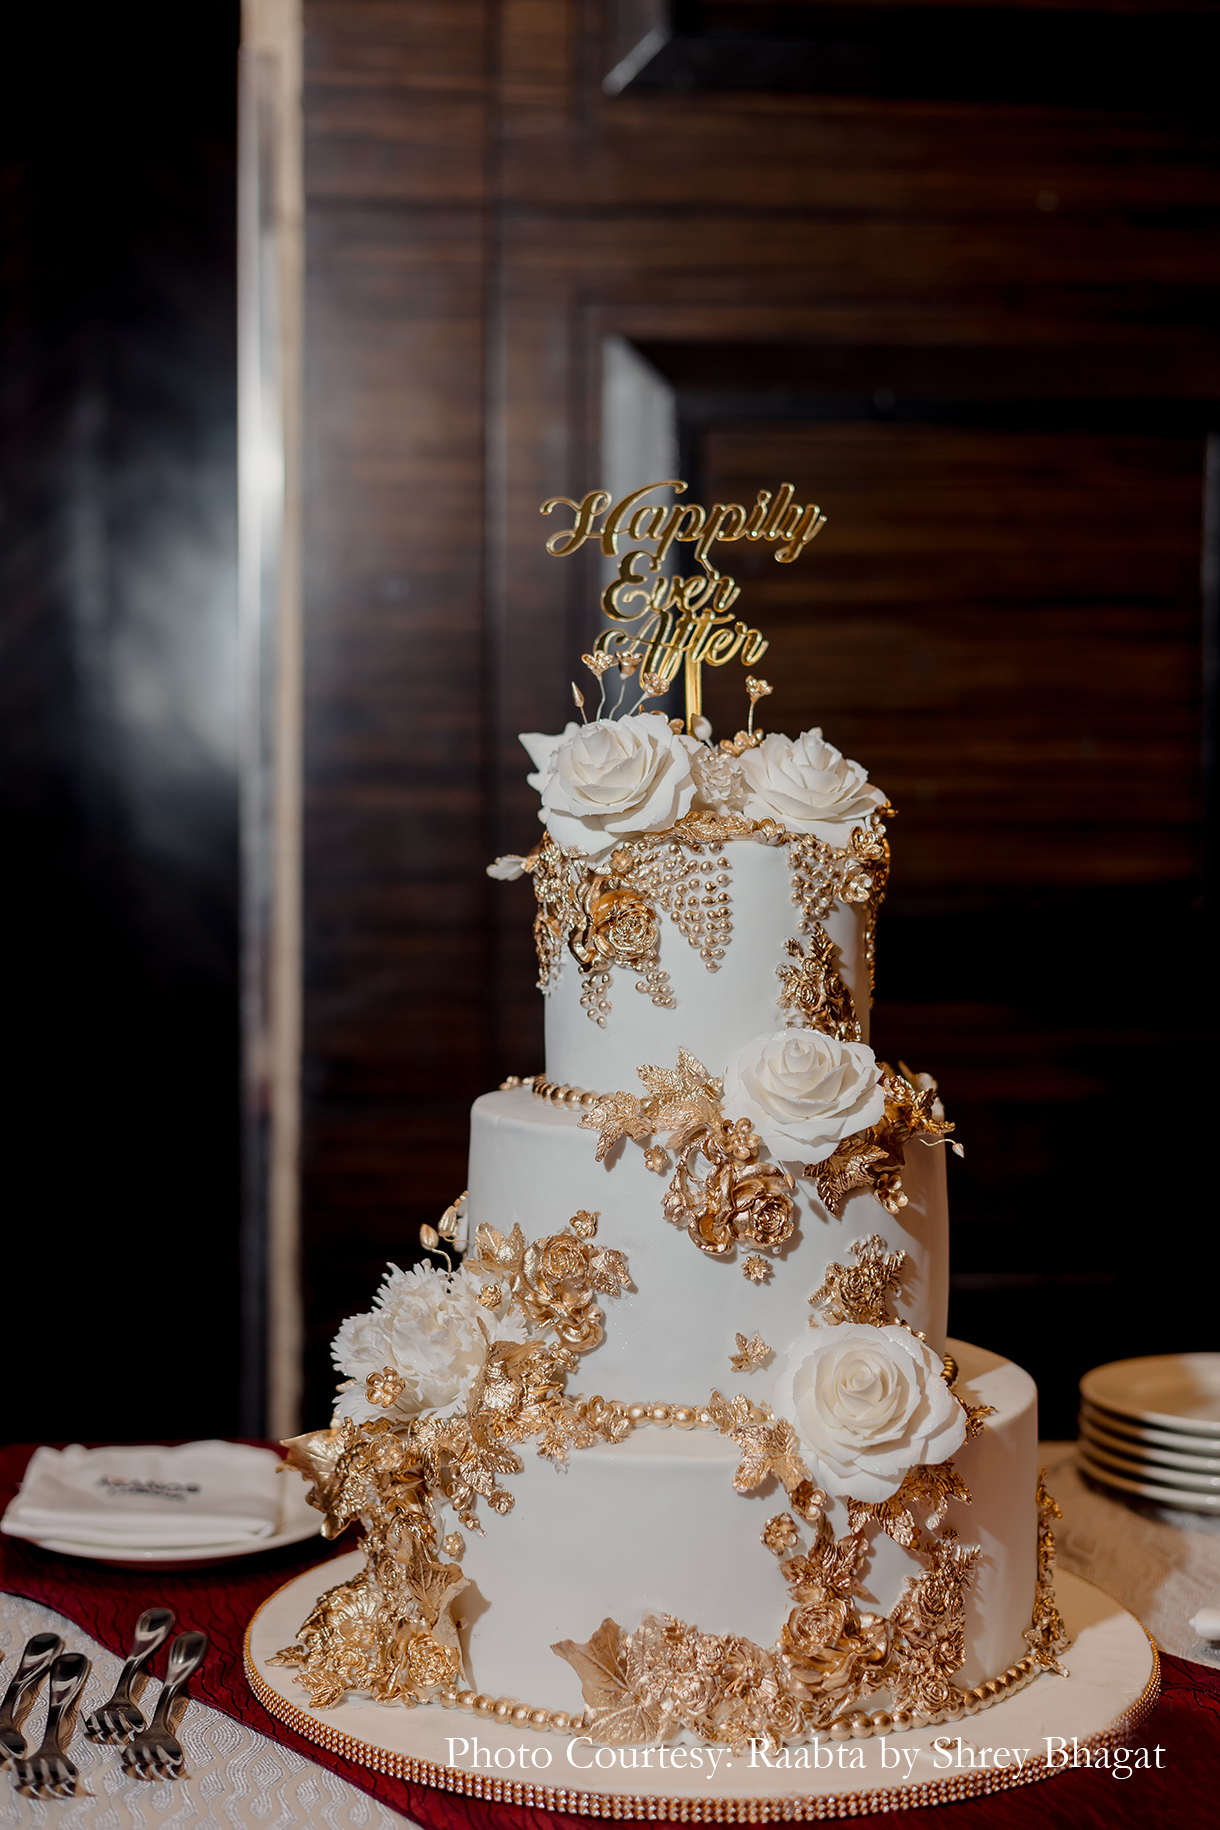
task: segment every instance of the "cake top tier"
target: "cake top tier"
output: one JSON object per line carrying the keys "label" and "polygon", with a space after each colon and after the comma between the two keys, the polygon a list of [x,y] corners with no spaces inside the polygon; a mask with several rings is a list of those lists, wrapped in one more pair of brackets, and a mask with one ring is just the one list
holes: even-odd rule
{"label": "cake top tier", "polygon": [[[702,669],[737,659],[752,667],[769,646],[759,631],[732,617],[739,586],[715,565],[716,546],[741,540],[770,542],[779,563],[792,563],[824,523],[820,509],[795,503],[792,486],[760,490],[755,506],[680,504],[650,499],[687,488],[673,481],[646,485],[614,503],[606,490],[544,503],[543,514],[565,507],[572,517],[546,543],[561,558],[595,539],[619,570],[601,596],[609,626],[582,660],[600,689],[592,717],[556,733],[523,733],[546,835],[528,856],[496,859],[491,876],[534,878],[540,987],[547,995],[547,1077],[597,1090],[633,1082],[638,1066],[689,1050],[717,1076],[745,1041],[785,1025],[820,1030],[846,1045],[866,1042],[876,916],[888,874],[884,793],[817,728],[790,737],[755,729],[755,714],[772,687],[753,672],[744,681],[750,709],[745,727],[716,743],[702,708]],[[685,719],[650,709],[679,679],[687,691]],[[691,579],[670,576],[684,542],[701,570]],[[613,978],[615,967],[630,975],[641,998]],[[586,715],[586,694],[573,683],[574,704]]]}

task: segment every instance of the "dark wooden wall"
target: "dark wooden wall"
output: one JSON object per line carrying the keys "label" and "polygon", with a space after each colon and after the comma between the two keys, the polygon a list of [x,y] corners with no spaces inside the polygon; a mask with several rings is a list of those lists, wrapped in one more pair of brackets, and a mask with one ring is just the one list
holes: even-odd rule
{"label": "dark wooden wall", "polygon": [[[1132,1195],[1132,1139],[1176,1132],[1203,1054],[1197,965],[1200,861],[1200,561],[1205,444],[1220,398],[1220,179],[1215,146],[1196,123],[1083,108],[747,93],[602,93],[607,55],[602,8],[582,0],[306,0],[307,414],[306,1252],[311,1421],[327,1410],[329,1334],[463,1184],[467,1105],[504,1073],[541,1065],[541,1012],[532,985],[529,887],[490,886],[482,868],[495,851],[526,848],[537,829],[516,732],[561,723],[575,655],[595,620],[592,574],[545,557],[538,502],[597,484],[601,340],[632,340],[675,388],[691,482],[713,494],[788,478],[814,491],[831,520],[791,573],[761,563],[748,602],[772,638],[775,728],[821,723],[898,801],[894,890],[883,933],[879,1045],[939,1071],[969,1150],[954,1184],[956,1326],[1024,1359],[1039,1376],[1052,1428],[1069,1428],[1074,1376],[1097,1359],[1205,1339],[1205,1306],[1180,1290],[1181,1265],[1144,1257],[1161,1173]],[[1189,1183],[1181,1251],[1201,1243],[1202,1184]]]}

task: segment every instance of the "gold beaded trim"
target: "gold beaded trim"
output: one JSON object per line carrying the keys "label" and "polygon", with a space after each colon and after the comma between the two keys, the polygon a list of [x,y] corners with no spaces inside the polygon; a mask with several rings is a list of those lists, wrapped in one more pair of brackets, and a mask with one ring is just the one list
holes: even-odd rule
{"label": "gold beaded trim", "polygon": [[499,1090],[504,1091],[529,1088],[535,1097],[555,1106],[588,1110],[604,1096],[572,1085],[551,1082],[540,1074],[526,1077],[510,1076],[500,1084]]}
{"label": "gold beaded trim", "polygon": [[[484,1800],[582,1816],[690,1823],[768,1823],[830,1820],[925,1807],[1031,1784],[1054,1775],[1060,1768],[1039,1755],[1018,1769],[972,1769],[912,1786],[802,1797],[738,1798],[608,1794],[515,1782],[443,1765],[363,1742],[294,1705],[269,1686],[254,1665],[250,1645],[254,1624],[274,1594],[255,1611],[243,1647],[245,1672],[254,1695],[269,1713],[306,1739],[357,1764],[399,1780]],[[1156,1646],[1149,1635],[1153,1667],[1141,1696],[1106,1729],[1079,1743],[1079,1751],[1091,1754],[1123,1744],[1142,1722],[1158,1699],[1161,1670]],[[504,1698],[478,1713],[532,1727],[537,1714],[557,1719],[563,1712],[529,1711],[515,1699]],[[974,1707],[983,1709],[1001,1698],[998,1689]],[[566,1733],[579,1733],[580,1718],[569,1718]],[[999,1680],[990,1680],[966,1694],[973,1696]],[[854,1725],[835,1738],[857,1737]]]}

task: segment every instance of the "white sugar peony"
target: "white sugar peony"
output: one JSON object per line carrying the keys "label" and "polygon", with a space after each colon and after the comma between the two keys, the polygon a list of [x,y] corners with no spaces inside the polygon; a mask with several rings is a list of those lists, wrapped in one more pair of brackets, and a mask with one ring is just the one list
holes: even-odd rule
{"label": "white sugar peony", "polygon": [[770,818],[778,821],[791,833],[812,835],[838,848],[847,844],[852,828],[866,820],[871,811],[886,800],[882,792],[868,783],[866,770],[823,739],[821,729],[812,729],[794,741],[780,734],[770,734],[755,748],[744,750],[739,762],[746,782],[745,815],[755,820]]}
{"label": "white sugar peony", "polygon": [[[336,1368],[353,1382],[351,1389],[339,1392],[336,1414],[362,1421],[383,1415],[399,1422],[427,1410],[442,1409],[463,1397],[486,1352],[486,1341],[479,1324],[481,1318],[497,1338],[519,1340],[526,1338],[521,1324],[497,1317],[493,1324],[477,1299],[485,1279],[472,1268],[460,1267],[452,1277],[429,1263],[404,1271],[391,1264],[374,1300],[373,1311],[345,1319],[331,1347]],[[387,1407],[368,1401],[366,1379],[388,1367],[407,1382],[397,1400]]]}
{"label": "white sugar peony", "polygon": [[895,1494],[910,1467],[943,1462],[966,1442],[965,1412],[944,1381],[941,1359],[915,1335],[902,1327],[844,1323],[821,1328],[802,1338],[789,1353],[773,1387],[772,1404],[776,1414],[791,1420],[811,1461],[813,1482],[831,1494],[876,1503]]}
{"label": "white sugar peony", "polygon": [[818,1163],[830,1156],[841,1139],[875,1125],[884,1115],[885,1104],[876,1057],[866,1044],[841,1041],[815,1030],[796,1028],[750,1039],[725,1066],[723,1106],[732,1119],[747,1117],[778,1160],[799,1155],[803,1163]]}
{"label": "white sugar peony", "polygon": [[576,726],[570,723],[559,738],[531,732],[520,737],[537,769],[527,779],[543,798],[540,817],[557,843],[600,858],[624,837],[670,828],[689,811],[695,795],[688,744],[675,734],[660,713],[643,713]]}

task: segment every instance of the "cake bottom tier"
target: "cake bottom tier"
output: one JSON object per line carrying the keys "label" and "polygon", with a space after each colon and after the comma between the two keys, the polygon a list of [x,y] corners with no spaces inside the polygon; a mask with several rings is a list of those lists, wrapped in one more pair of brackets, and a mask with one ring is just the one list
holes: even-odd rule
{"label": "cake bottom tier", "polygon": [[[484,1537],[470,1536],[461,1562],[471,1585],[456,1603],[469,1680],[478,1692],[514,1696],[533,1708],[579,1712],[584,1698],[576,1671],[551,1650],[559,1640],[588,1641],[607,1616],[631,1633],[648,1613],[669,1615],[705,1633],[738,1635],[763,1647],[774,1646],[793,1604],[775,1559],[759,1539],[766,1521],[791,1509],[776,1481],[743,1496],[732,1485],[741,1451],[718,1433],[636,1429],[625,1442],[576,1452],[563,1470],[525,1450],[525,1471],[508,1479],[515,1503],[508,1515],[488,1518]],[[980,1548],[965,1598],[964,1660],[953,1681],[966,1687],[998,1674],[1024,1656],[1034,1597],[1037,1543],[1037,1388],[1022,1368],[982,1349],[950,1341],[960,1372],[958,1387],[972,1405],[991,1405],[995,1413],[953,1459],[972,1499],[948,1501],[940,1533],[954,1529],[962,1545]],[[929,1564],[870,1521],[857,1609],[885,1615]],[[837,1537],[848,1532],[847,1503],[835,1499],[826,1514]]]}

